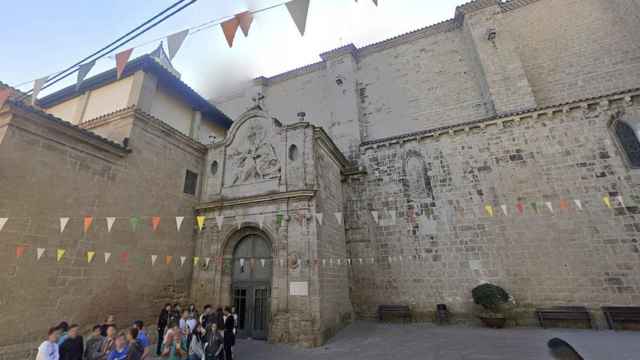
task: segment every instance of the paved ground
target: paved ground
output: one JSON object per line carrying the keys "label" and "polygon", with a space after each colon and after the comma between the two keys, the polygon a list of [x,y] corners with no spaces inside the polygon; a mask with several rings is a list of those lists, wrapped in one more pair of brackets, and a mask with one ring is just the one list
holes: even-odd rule
{"label": "paved ground", "polygon": [[276,345],[254,340],[238,340],[235,360],[280,360],[284,359],[311,360],[329,359],[334,360],[406,360],[410,359],[431,360],[491,360],[498,359],[521,360],[540,360],[551,359],[546,348],[546,342],[553,337],[565,338],[579,349],[586,351],[584,355],[586,360],[625,360],[640,359],[640,332],[620,332],[560,329],[548,330],[529,328],[502,329],[472,328],[457,326],[437,326],[430,324],[383,324],[372,322],[357,322],[342,331],[323,347],[314,349],[303,349],[285,345]]}
{"label": "paved ground", "polygon": [[640,360],[640,332],[620,332],[564,329],[512,328],[499,330],[458,326],[438,326],[431,324],[389,324],[373,322],[358,321],[339,333],[323,347],[312,349],[307,349],[255,340],[237,340],[235,360],[282,360],[286,359],[305,360],[473,360],[543,360],[552,359],[548,353],[546,343],[551,337],[559,337],[567,341],[580,351],[586,360]]}

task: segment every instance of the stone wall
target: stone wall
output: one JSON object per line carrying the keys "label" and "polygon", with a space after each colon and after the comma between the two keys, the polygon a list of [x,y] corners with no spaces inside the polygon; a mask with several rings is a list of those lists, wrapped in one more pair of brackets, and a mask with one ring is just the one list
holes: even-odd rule
{"label": "stone wall", "polygon": [[[3,328],[0,333],[0,359],[24,359],[46,335],[47,328],[63,320],[81,324],[83,331],[102,321],[109,314],[114,314],[118,325],[124,328],[139,318],[152,326],[163,303],[171,301],[188,301],[192,269],[190,260],[180,267],[179,256],[193,256],[193,209],[198,197],[182,193],[186,168],[201,173],[205,148],[155,119],[130,109],[124,111],[118,121],[129,130],[129,149],[125,149],[24,105],[10,104],[0,113],[0,129],[4,134],[0,139],[0,216],[10,218],[0,233],[0,280]],[[161,216],[161,223],[154,233],[151,228],[150,216]],[[93,216],[93,222],[87,234],[83,230],[84,216]],[[60,234],[59,217],[71,217],[65,231]],[[107,232],[105,217],[117,217],[111,232]],[[180,232],[176,232],[176,215],[186,216]],[[16,258],[17,245],[27,245],[23,256]],[[140,221],[134,232],[129,219],[135,215]],[[67,250],[62,259],[56,262],[56,252],[58,248]],[[36,257],[37,247],[47,249],[39,261]],[[87,264],[87,251],[96,251],[95,258]],[[159,255],[155,266],[151,265],[151,254]],[[165,262],[166,254],[173,257],[168,266]],[[111,253],[109,261],[105,264],[105,252]],[[153,325],[148,332],[154,335]]]}
{"label": "stone wall", "polygon": [[[613,117],[636,124],[640,118],[640,95],[636,92],[557,107],[435,132],[410,135],[394,140],[365,143],[361,149],[361,160],[368,174],[350,179],[347,194],[347,240],[350,257],[355,260],[351,271],[352,299],[357,315],[371,317],[380,303],[400,303],[410,305],[416,319],[430,319],[437,303],[446,303],[457,319],[467,319],[472,309],[471,289],[483,281],[493,282],[503,287],[515,297],[519,311],[515,316],[519,324],[533,323],[532,307],[548,305],[586,305],[595,311],[602,305],[632,305],[640,302],[639,252],[637,234],[639,173],[626,165],[609,126]],[[371,210],[379,211],[380,222],[376,225]],[[608,208],[602,199],[609,196],[613,208]],[[392,222],[392,211],[396,211],[397,222]],[[493,216],[484,208],[492,206]],[[517,204],[524,206],[521,215]],[[580,200],[580,210],[574,199]],[[501,206],[506,205],[506,216]],[[622,197],[624,205],[616,199]]]}

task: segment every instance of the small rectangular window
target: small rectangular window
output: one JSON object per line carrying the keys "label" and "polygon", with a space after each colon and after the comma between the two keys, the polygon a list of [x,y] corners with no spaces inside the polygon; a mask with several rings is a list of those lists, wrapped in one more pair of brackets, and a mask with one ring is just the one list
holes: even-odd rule
{"label": "small rectangular window", "polygon": [[198,174],[189,170],[186,170],[184,185],[184,190],[182,191],[186,194],[195,195],[196,193],[197,182],[198,178]]}

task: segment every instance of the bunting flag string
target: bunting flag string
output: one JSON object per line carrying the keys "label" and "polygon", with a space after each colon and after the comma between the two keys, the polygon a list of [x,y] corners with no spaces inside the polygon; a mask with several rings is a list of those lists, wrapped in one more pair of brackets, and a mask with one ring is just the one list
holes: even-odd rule
{"label": "bunting flag string", "polygon": [[69,217],[61,217],[60,220],[60,233],[63,233],[70,219]]}
{"label": "bunting flag string", "polygon": [[41,90],[48,80],[50,76],[46,76],[35,80],[34,83],[32,91],[32,96],[31,100],[33,106],[36,104],[37,97]]}
{"label": "bunting flag string", "polygon": [[253,21],[253,16],[250,11],[245,11],[234,16],[239,21],[239,25],[245,37],[248,37],[249,30]]}
{"label": "bunting flag string", "polygon": [[60,262],[64,255],[66,251],[65,249],[57,249],[57,254],[56,256],[57,262]]}
{"label": "bunting flag string", "polygon": [[310,1],[311,0],[292,0],[285,4],[288,11],[297,28],[302,36],[304,36]]}
{"label": "bunting flag string", "polygon": [[133,47],[129,49],[125,50],[115,55],[116,61],[116,67],[117,79],[120,79],[128,62],[131,55],[133,51]]}
{"label": "bunting flag string", "polygon": [[184,216],[177,216],[175,217],[176,223],[176,228],[178,232],[179,232],[184,219]]}
{"label": "bunting flag string", "polygon": [[180,31],[167,36],[167,40],[168,56],[170,60],[174,60],[173,59],[181,47],[186,38],[189,34],[189,28],[184,30]]}
{"label": "bunting flag string", "polygon": [[84,217],[84,223],[83,221],[84,229],[84,233],[87,233],[92,223],[93,219],[92,217],[86,216],[88,217]]}
{"label": "bunting flag string", "polygon": [[229,47],[232,48],[235,35],[240,24],[239,19],[235,17],[221,23],[220,25],[222,29],[224,35]]}
{"label": "bunting flag string", "polygon": [[158,216],[153,216],[151,219],[152,227],[152,231],[156,232],[155,231],[157,230],[160,223],[160,217]]}
{"label": "bunting flag string", "polygon": [[116,220],[116,218],[114,217],[108,217],[106,218],[107,226],[107,232],[111,232],[111,230]]}
{"label": "bunting flag string", "polygon": [[79,89],[82,83],[90,71],[94,66],[96,62],[96,60],[95,60],[79,65],[76,84],[76,90]]}

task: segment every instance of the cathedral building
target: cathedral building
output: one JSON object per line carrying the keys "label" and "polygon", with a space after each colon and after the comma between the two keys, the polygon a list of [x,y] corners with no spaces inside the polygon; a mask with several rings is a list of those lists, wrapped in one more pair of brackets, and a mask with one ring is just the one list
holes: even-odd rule
{"label": "cathedral building", "polygon": [[471,289],[484,281],[502,286],[517,303],[509,319],[516,325],[535,325],[534,308],[555,305],[586,305],[602,323],[598,310],[605,305],[638,305],[640,301],[640,192],[640,40],[640,4],[634,0],[477,0],[458,7],[450,20],[366,46],[348,45],[320,54],[321,61],[274,76],[257,78],[246,89],[222,98],[207,100],[185,84],[161,50],[130,61],[119,80],[115,68],[47,96],[29,106],[17,89],[0,111],[0,217],[8,219],[0,232],[0,288],[1,320],[0,357],[21,360],[50,324],[66,320],[89,326],[111,313],[124,324],[140,316],[152,323],[164,302],[235,305],[240,313],[240,336],[318,347],[353,320],[374,318],[379,304],[409,305],[414,321],[431,321],[437,304],[446,304],[455,321],[474,322]]}

